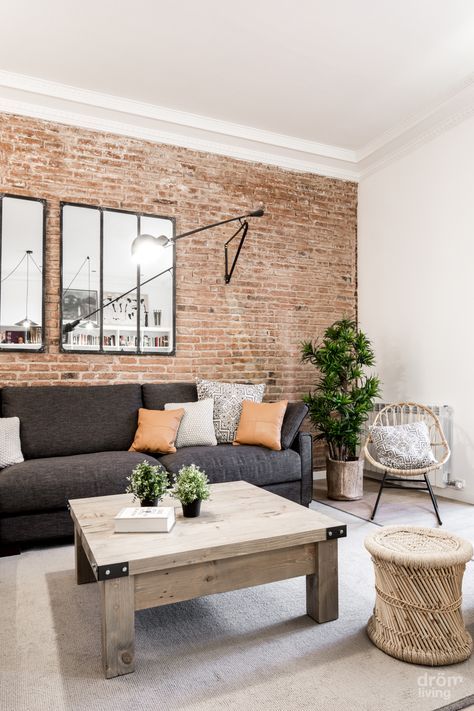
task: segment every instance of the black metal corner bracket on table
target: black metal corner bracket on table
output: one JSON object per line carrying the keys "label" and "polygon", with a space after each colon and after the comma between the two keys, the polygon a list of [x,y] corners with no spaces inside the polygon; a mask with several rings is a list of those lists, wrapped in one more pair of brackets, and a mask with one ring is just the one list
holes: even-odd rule
{"label": "black metal corner bracket on table", "polygon": [[100,582],[122,577],[127,577],[129,574],[129,562],[122,562],[113,564],[98,566],[92,566],[93,571],[98,581]]}
{"label": "black metal corner bracket on table", "polygon": [[326,529],[326,540],[332,540],[340,538],[347,537],[347,526],[342,524],[334,527],[330,527]]}

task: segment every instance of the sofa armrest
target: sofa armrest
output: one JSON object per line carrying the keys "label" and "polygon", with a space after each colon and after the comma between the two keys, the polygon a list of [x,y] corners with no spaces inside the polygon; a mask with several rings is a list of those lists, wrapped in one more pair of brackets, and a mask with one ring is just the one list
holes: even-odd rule
{"label": "sofa armrest", "polygon": [[283,449],[289,449],[298,435],[300,428],[309,411],[308,407],[304,402],[299,401],[295,402],[288,402],[281,430],[281,445]]}
{"label": "sofa armrest", "polygon": [[301,504],[308,507],[313,498],[313,463],[312,440],[312,435],[307,432],[299,432],[291,447],[300,455],[301,461]]}

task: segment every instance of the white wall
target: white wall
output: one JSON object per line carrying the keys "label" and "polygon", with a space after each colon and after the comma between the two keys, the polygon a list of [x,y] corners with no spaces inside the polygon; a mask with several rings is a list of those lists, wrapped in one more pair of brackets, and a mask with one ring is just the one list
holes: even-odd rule
{"label": "white wall", "polygon": [[361,181],[359,191],[359,316],[361,326],[373,341],[377,357],[377,369],[383,381],[383,401],[410,400],[422,403],[447,404],[454,408],[454,439],[451,471],[455,478],[466,479],[466,489],[458,495],[450,489],[454,497],[474,503],[474,118],[471,118]]}

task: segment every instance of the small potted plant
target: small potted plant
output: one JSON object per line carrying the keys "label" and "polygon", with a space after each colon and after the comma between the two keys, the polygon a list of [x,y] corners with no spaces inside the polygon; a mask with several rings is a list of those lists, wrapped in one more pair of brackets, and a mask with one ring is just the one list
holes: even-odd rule
{"label": "small potted plant", "polygon": [[134,494],[134,499],[139,499],[141,507],[152,506],[157,506],[160,499],[167,491],[170,487],[170,484],[167,472],[160,464],[154,465],[145,460],[137,465],[127,479],[129,483],[125,492]]}
{"label": "small potted plant", "polygon": [[183,517],[196,517],[200,515],[201,501],[206,500],[210,497],[209,481],[207,475],[194,464],[181,467],[178,473],[172,492],[172,496],[178,499],[182,503]]}
{"label": "small potted plant", "polygon": [[326,330],[322,343],[314,344],[310,341],[302,344],[302,361],[311,363],[318,369],[319,379],[313,392],[303,398],[309,409],[309,417],[318,434],[316,439],[325,440],[328,448],[327,465],[328,498],[340,500],[356,500],[363,496],[363,461],[357,457],[357,449],[364,424],[374,405],[375,398],[379,396],[380,380],[375,374],[367,374],[365,369],[374,367],[375,357],[370,341],[353,320],[343,319],[336,322]]}

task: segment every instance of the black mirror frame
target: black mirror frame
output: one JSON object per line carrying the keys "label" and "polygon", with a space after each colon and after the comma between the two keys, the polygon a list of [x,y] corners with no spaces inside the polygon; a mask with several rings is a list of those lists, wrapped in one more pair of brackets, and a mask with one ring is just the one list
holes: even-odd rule
{"label": "black mirror frame", "polygon": [[[67,201],[60,201],[60,297],[59,320],[59,349],[60,353],[87,355],[102,355],[106,356],[125,355],[135,356],[172,357],[176,355],[176,246],[173,242],[173,268],[172,273],[173,277],[172,294],[172,319],[173,349],[168,352],[141,352],[139,344],[135,350],[123,350],[118,349],[104,351],[102,337],[100,347],[96,350],[66,349],[63,345],[63,258],[64,246],[63,223],[63,211],[66,206],[98,210],[101,214],[100,227],[100,295],[103,290],[103,221],[102,216],[104,212],[122,213],[135,216],[138,220],[142,217],[168,220],[172,222],[173,228],[173,240],[176,234],[176,218],[162,215],[90,204]],[[102,324],[103,314],[100,314]]]}
{"label": "black mirror frame", "polygon": [[[41,353],[46,351],[46,336],[45,297],[46,281],[45,277],[46,269],[46,232],[47,210],[47,200],[43,198],[39,198],[25,195],[0,192],[0,279],[1,279],[2,258],[3,246],[2,238],[3,224],[3,198],[9,198],[33,201],[41,203],[43,207],[42,228],[42,268],[41,289],[42,293],[41,304],[41,345],[37,348],[23,348],[19,347],[1,348],[0,353]],[[2,299],[2,289],[0,280],[0,304]]]}

